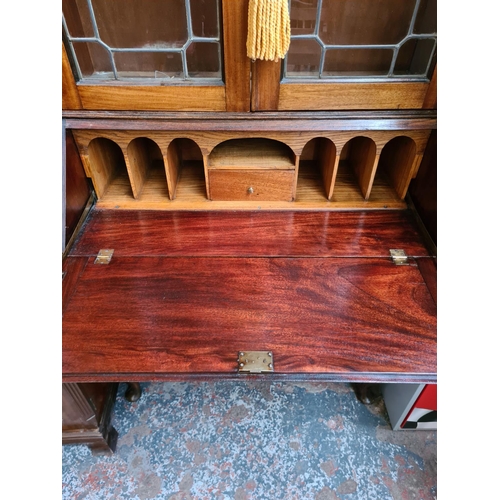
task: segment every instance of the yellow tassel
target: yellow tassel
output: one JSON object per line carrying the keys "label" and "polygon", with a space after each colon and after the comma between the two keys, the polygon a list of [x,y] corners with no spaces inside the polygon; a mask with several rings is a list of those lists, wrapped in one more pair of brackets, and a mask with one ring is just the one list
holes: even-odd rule
{"label": "yellow tassel", "polygon": [[284,58],[289,48],[290,40],[290,21],[288,7],[288,0],[249,0],[248,25],[247,48],[247,56],[253,60],[257,59],[277,61]]}

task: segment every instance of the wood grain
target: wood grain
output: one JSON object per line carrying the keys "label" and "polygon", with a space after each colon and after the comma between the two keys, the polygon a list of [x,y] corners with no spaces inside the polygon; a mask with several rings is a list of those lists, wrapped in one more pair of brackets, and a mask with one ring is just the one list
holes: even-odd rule
{"label": "wood grain", "polygon": [[167,182],[169,187],[170,199],[174,200],[176,195],[177,185],[181,168],[182,159],[181,158],[181,151],[179,145],[179,141],[173,140],[169,145],[167,149],[166,160],[166,172]]}
{"label": "wood grain", "polygon": [[283,169],[285,170],[294,169],[295,165],[295,156],[291,149],[281,142],[264,139],[235,139],[233,140],[225,141],[214,148],[208,158],[208,166],[212,169],[231,169],[240,168],[249,169],[253,168],[258,169]]}
{"label": "wood grain", "polygon": [[294,196],[295,174],[295,170],[271,169],[243,169],[239,168],[234,170],[224,169],[209,169],[208,174],[210,194],[211,200],[218,201],[247,201],[251,202],[278,201],[292,202]]}
{"label": "wood grain", "polygon": [[[163,196],[164,186],[160,184],[158,194],[151,190],[140,190],[142,176],[136,175],[133,164],[128,158],[128,147],[132,141],[146,136],[157,145],[166,161],[167,173],[171,164],[180,166],[173,156],[169,157],[169,149],[174,141],[188,139],[198,146],[207,163],[203,168],[213,167],[213,161],[222,168],[224,162],[218,160],[218,151],[225,151],[232,144],[242,144],[261,141],[275,145],[266,155],[271,156],[269,162],[265,157],[256,167],[260,167],[263,162],[269,166],[276,153],[292,157],[285,152],[290,148],[295,155],[299,156],[308,142],[321,138],[320,144],[327,148],[325,155],[318,154],[322,166],[323,187],[317,191],[315,179],[310,185],[308,176],[299,176],[298,185],[293,187],[296,208],[325,210],[352,208],[405,208],[406,204],[396,193],[393,186],[382,184],[375,197],[371,195],[374,185],[375,163],[374,150],[379,154],[390,140],[396,137],[409,137],[415,144],[418,152],[424,152],[430,130],[408,130],[402,131],[382,130],[364,131],[361,136],[360,131],[345,131],[299,132],[287,130],[273,132],[209,131],[192,130],[188,131],[90,130],[76,129],[74,133],[88,175],[93,178],[101,207],[115,208],[200,210],[209,209],[243,209],[254,208],[285,209],[287,205],[265,200],[252,205],[250,201],[234,201],[230,198],[219,201],[214,205],[207,204],[210,200],[206,194],[210,187],[205,185],[205,194],[201,194],[197,184],[189,181],[186,185],[195,187],[196,194],[185,191],[186,197],[175,194],[175,201]],[[342,182],[342,177],[338,175],[338,158],[332,163],[332,154],[328,154],[329,138],[338,154],[350,140],[361,147],[351,148],[362,195],[358,196],[359,188]],[[130,187],[122,183],[124,176],[113,179],[110,169],[111,162],[104,161],[107,151],[98,151],[98,146],[112,145],[119,146],[124,154],[129,171]],[[230,154],[233,159],[248,166],[259,149],[237,148]],[[177,193],[176,186],[170,183],[169,192]],[[330,183],[325,186],[325,174],[332,177]],[[182,178],[177,177],[179,183],[188,178],[187,170]],[[113,154],[114,162],[119,164],[118,155]],[[171,182],[176,172],[172,172],[167,180]],[[308,182],[301,186],[301,179]],[[89,144],[95,146],[92,152]],[[412,177],[408,173],[407,182]],[[95,161],[90,157],[93,152]],[[134,196],[130,197],[130,188]],[[366,148],[362,144],[370,144]]]}
{"label": "wood grain", "polygon": [[147,178],[151,163],[147,147],[145,143],[148,139],[142,138],[137,138],[130,142],[127,148],[125,159],[131,181],[131,185],[135,186],[134,195],[135,198],[139,197]]}
{"label": "wood grain", "polygon": [[322,137],[332,140],[339,152],[349,140],[358,137],[367,137],[375,142],[377,152],[379,155],[387,142],[396,137],[410,137],[416,143],[418,155],[423,153],[431,130],[366,130],[362,132],[348,129],[335,131],[331,130],[320,130],[298,131],[294,129],[293,122],[282,123],[283,129],[274,131],[267,131],[257,127],[252,130],[245,131],[239,130],[235,124],[235,130],[217,130],[217,123],[212,129],[198,130],[194,127],[189,130],[184,129],[164,131],[160,130],[124,130],[120,128],[115,130],[103,129],[74,129],[73,133],[83,155],[87,154],[86,150],[91,139],[99,137],[107,138],[118,144],[124,152],[132,140],[139,137],[147,137],[155,142],[160,148],[164,156],[169,143],[176,139],[191,139],[200,149],[202,154],[209,155],[217,145],[229,140],[262,139],[284,142],[295,154],[300,155],[304,147],[309,141]]}
{"label": "wood grain", "polygon": [[319,157],[319,163],[321,168],[324,190],[328,200],[331,200],[333,192],[335,179],[337,172],[340,157],[337,157],[337,151],[335,145],[331,140],[324,138],[319,138],[316,145],[317,154]]}
{"label": "wood grain", "polygon": [[343,110],[356,109],[363,110],[386,109],[421,109],[429,84],[427,83],[331,83],[319,82],[321,83],[281,83],[278,109],[291,111],[308,110]]}
{"label": "wood grain", "polygon": [[421,259],[416,259],[419,269],[426,283],[430,293],[437,306],[437,264],[434,258],[423,258]]}
{"label": "wood grain", "polygon": [[392,374],[396,381],[400,374],[419,374],[426,377],[436,372],[436,307],[417,266],[396,266],[387,259],[247,258],[178,258],[152,257],[130,258],[114,257],[108,266],[88,264],[63,317],[63,381],[74,381],[83,374],[97,381],[103,376],[128,374],[132,380],[159,379],[168,374],[234,374],[236,370],[236,353],[241,350],[274,350],[275,372],[282,374],[352,374],[361,373]]}
{"label": "wood grain", "polygon": [[278,109],[279,105],[280,85],[281,67],[282,61],[277,62],[271,61],[257,60],[252,63],[252,93],[251,98],[252,102],[251,111],[273,111]]}
{"label": "wood grain", "polygon": [[76,257],[78,258],[65,259],[63,262],[62,295],[62,312],[64,312],[74,291],[79,278],[85,267],[88,259],[84,257]]}
{"label": "wood grain", "polygon": [[111,184],[123,181],[126,187],[127,193],[133,194],[132,188],[133,184],[129,178],[128,171],[123,152],[119,146],[110,139],[97,137],[89,142],[87,164],[90,170],[95,189],[98,197],[103,197]]}
{"label": "wood grain", "polygon": [[430,82],[429,87],[425,96],[422,106],[423,109],[437,109],[437,64],[434,69],[433,75]]}
{"label": "wood grain", "polygon": [[406,202],[400,199],[384,177],[380,176],[374,180],[369,200],[365,200],[354,175],[346,165],[339,164],[335,187],[331,200],[327,200],[320,172],[316,164],[301,164],[298,173],[296,193],[293,203],[286,201],[250,201],[221,201],[211,200],[206,190],[208,186],[204,176],[204,166],[198,161],[182,165],[174,201],[168,198],[167,187],[163,177],[159,175],[151,175],[146,182],[140,197],[136,199],[133,197],[128,178],[123,175],[115,179],[106,192],[97,202],[97,206],[102,209],[177,211],[256,211],[260,210],[289,211],[323,211],[354,210],[407,209]]}
{"label": "wood grain", "polygon": [[250,111],[250,84],[251,80],[250,75],[250,61],[246,56],[246,41],[248,18],[248,0],[222,0],[223,27],[225,91],[226,103],[226,111],[235,112],[246,112]]}
{"label": "wood grain", "polygon": [[62,109],[82,109],[82,105],[77,87],[74,78],[69,61],[64,44],[62,42]]}
{"label": "wood grain", "polygon": [[110,85],[106,86],[100,85],[79,85],[78,88],[83,108],[90,110],[158,110],[181,111],[225,111],[226,107],[225,94],[225,89],[224,85],[200,86],[181,85],[177,86],[136,86]]}
{"label": "wood grain", "polygon": [[349,152],[348,161],[356,177],[364,199],[369,199],[377,166],[378,160],[377,149],[375,143],[369,137],[356,137],[349,141]]}
{"label": "wood grain", "polygon": [[429,254],[410,211],[400,211],[290,212],[269,212],[263,211],[241,212],[218,211],[190,212],[170,212],[123,210],[100,210],[94,209],[88,219],[84,230],[70,252],[73,257],[96,256],[100,248],[113,248],[117,257],[149,256],[182,257],[190,256],[205,257],[243,257],[247,256],[272,257],[389,257],[390,248],[403,248],[409,256],[425,257]]}
{"label": "wood grain", "polygon": [[379,171],[383,171],[389,178],[391,183],[400,199],[404,199],[406,195],[414,171],[419,169],[416,161],[422,159],[415,154],[416,148],[414,141],[407,137],[397,137],[387,143],[380,157],[378,168]]}

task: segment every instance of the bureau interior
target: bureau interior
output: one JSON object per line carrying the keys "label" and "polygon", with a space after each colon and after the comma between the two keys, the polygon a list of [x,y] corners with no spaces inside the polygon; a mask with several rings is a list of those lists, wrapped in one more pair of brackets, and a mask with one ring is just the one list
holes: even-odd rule
{"label": "bureau interior", "polygon": [[293,209],[378,208],[406,208],[405,198],[411,179],[416,176],[429,135],[430,130],[390,130],[305,133],[282,132],[273,134],[199,133],[148,131],[76,130],[74,134],[87,175],[91,179],[99,204],[107,208],[167,209],[268,208],[284,209],[293,204]]}

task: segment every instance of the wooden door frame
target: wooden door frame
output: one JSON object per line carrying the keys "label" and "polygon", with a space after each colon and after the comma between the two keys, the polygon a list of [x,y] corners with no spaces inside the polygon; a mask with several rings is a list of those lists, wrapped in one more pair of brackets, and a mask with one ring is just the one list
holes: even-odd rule
{"label": "wooden door frame", "polygon": [[219,85],[144,85],[132,86],[120,83],[110,85],[88,84],[80,84],[75,81],[64,44],[62,48],[62,109],[110,110],[165,111],[228,111],[241,112],[250,111],[250,61],[246,55],[246,42],[248,7],[248,0],[222,0],[222,16],[223,66],[224,82]]}

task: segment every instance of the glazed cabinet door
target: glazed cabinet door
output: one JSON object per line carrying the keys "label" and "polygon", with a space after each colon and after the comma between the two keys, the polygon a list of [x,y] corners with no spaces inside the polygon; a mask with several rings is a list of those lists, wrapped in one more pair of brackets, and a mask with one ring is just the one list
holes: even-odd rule
{"label": "glazed cabinet door", "polygon": [[289,0],[291,45],[283,61],[250,61],[246,50],[249,0],[124,0],[120,2],[101,0],[63,0],[63,109],[170,111],[279,111],[418,109],[436,107],[437,0]]}
{"label": "glazed cabinet door", "polygon": [[255,61],[252,68],[253,82],[252,109],[258,111],[416,109],[436,107],[436,47],[437,41],[436,0],[290,0],[290,48],[283,61]]}
{"label": "glazed cabinet door", "polygon": [[250,111],[250,62],[245,53],[248,0],[124,0],[119,2],[104,0],[62,0],[63,22],[62,72],[63,78],[63,109],[106,110],[215,111]]}

